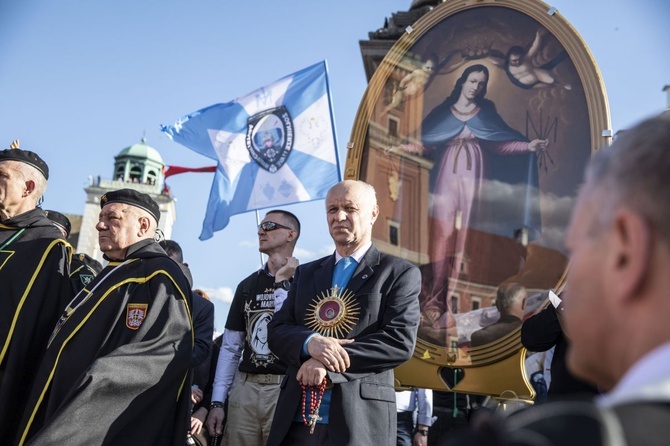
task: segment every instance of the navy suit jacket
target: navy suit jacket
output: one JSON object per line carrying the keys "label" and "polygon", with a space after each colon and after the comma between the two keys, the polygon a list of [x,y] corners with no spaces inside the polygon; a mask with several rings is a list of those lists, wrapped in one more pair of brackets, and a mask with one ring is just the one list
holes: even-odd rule
{"label": "navy suit jacket", "polygon": [[[419,319],[419,295],[421,280],[419,269],[403,259],[381,253],[372,245],[357,267],[346,288],[355,294],[360,310],[356,324],[346,338],[356,341],[343,346],[349,354],[351,365],[345,373],[328,372],[329,379],[335,385],[332,392],[329,416],[329,436],[331,443],[337,445],[396,444],[396,413],[393,369],[410,358],[414,349]],[[288,297],[269,325],[269,345],[274,354],[289,366],[283,381],[267,446],[279,445],[288,431],[301,404],[302,390],[296,378],[297,371],[305,360],[301,355],[304,341],[315,332],[305,326],[305,318],[309,304],[331,288],[335,256],[333,255],[298,267]]]}
{"label": "navy suit jacket", "polygon": [[195,367],[201,364],[208,358],[212,343],[214,324],[214,313],[215,311],[214,304],[196,293],[192,291],[192,315],[194,335],[194,343],[191,367]]}

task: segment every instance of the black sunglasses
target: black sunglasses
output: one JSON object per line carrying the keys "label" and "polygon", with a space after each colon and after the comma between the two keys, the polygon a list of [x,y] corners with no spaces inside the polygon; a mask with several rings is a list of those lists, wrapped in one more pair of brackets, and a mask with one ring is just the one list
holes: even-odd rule
{"label": "black sunglasses", "polygon": [[272,231],[276,229],[281,228],[290,230],[294,230],[293,229],[287,226],[274,222],[270,221],[266,221],[258,225],[258,228],[261,229],[266,232]]}

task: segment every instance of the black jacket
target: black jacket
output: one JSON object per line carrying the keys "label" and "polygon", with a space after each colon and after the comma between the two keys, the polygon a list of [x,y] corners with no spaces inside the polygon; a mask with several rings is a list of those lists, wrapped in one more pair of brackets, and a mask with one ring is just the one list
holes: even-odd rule
{"label": "black jacket", "polygon": [[144,240],[129,247],[125,262],[110,262],[89,286],[90,294],[83,291],[71,305],[75,309],[56,333],[46,353],[28,401],[19,432],[20,437],[29,444],[50,445],[70,444],[123,445],[168,445],[183,446],[188,424],[190,399],[189,374],[193,343],[190,285],[180,269],[153,240]]}
{"label": "black jacket", "polygon": [[521,329],[521,343],[530,351],[537,352],[546,351],[555,346],[554,353],[551,364],[551,380],[548,393],[550,398],[562,397],[571,394],[598,394],[597,388],[585,382],[574,377],[571,372],[567,369],[566,358],[568,343],[564,335],[555,309],[553,305],[549,305],[542,311],[531,317],[524,322]]}
{"label": "black jacket", "polygon": [[73,295],[69,279],[69,268],[71,247],[41,209],[37,208],[0,223],[0,421],[0,445],[12,444],[22,413],[50,335],[58,319]]}

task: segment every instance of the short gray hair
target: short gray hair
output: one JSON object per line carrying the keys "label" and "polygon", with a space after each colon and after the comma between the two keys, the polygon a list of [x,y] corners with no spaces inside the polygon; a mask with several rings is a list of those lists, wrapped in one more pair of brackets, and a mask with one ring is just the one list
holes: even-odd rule
{"label": "short gray hair", "polygon": [[508,283],[500,286],[497,291],[495,304],[501,314],[507,314],[516,304],[521,304],[527,293],[526,289],[523,285],[516,283]]}
{"label": "short gray hair", "polygon": [[26,163],[15,161],[10,161],[17,172],[19,172],[24,181],[32,180],[34,184],[33,199],[37,203],[46,191],[47,185],[47,181],[43,173],[36,168]]}
{"label": "short gray hair", "polygon": [[594,155],[586,171],[585,192],[593,191],[599,195],[599,203],[601,207],[597,224],[601,226],[609,224],[617,207],[624,205],[634,210],[649,221],[666,243],[670,243],[670,170],[670,112],[645,120],[618,136],[611,147],[602,149]]}

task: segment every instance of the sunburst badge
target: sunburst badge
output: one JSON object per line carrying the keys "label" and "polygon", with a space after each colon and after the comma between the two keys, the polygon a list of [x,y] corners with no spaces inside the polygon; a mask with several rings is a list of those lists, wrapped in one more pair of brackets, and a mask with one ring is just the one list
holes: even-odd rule
{"label": "sunburst badge", "polygon": [[307,309],[306,326],[311,329],[323,335],[342,339],[350,332],[357,322],[360,309],[353,293],[345,289],[341,289],[337,287],[334,287],[329,290],[316,297]]}

